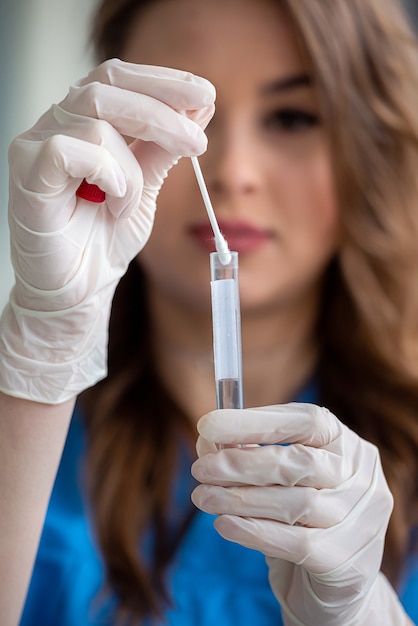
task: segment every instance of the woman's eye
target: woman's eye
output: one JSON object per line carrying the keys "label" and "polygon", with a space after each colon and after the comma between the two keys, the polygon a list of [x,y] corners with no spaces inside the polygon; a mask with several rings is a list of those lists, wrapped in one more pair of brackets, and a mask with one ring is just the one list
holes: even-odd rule
{"label": "woman's eye", "polygon": [[296,132],[306,130],[319,124],[319,119],[317,115],[306,111],[288,108],[284,108],[275,111],[265,117],[264,123],[265,127],[270,130],[275,130],[289,132]]}

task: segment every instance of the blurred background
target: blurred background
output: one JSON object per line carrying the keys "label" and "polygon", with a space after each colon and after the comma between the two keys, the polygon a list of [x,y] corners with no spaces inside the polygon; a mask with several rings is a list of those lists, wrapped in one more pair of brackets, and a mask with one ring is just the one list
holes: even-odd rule
{"label": "blurred background", "polygon": [[[12,271],[10,261],[7,222],[8,171],[7,160],[7,149],[13,137],[33,125],[40,116],[53,102],[57,102],[64,97],[70,84],[87,73],[94,64],[93,54],[88,41],[89,25],[97,0],[0,0],[0,75],[2,90],[0,109],[0,310],[6,302],[12,283]],[[413,22],[418,29],[418,0],[404,0]]]}
{"label": "blurred background", "polygon": [[405,0],[406,5],[408,12],[409,10],[410,15],[415,27],[417,33],[418,31],[418,0]]}

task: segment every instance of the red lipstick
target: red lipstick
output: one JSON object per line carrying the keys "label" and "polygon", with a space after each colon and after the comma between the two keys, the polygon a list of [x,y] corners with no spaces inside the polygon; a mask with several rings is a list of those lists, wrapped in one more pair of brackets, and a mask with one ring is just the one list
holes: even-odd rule
{"label": "red lipstick", "polygon": [[[248,222],[240,220],[218,220],[219,227],[228,244],[231,251],[236,251],[241,254],[251,252],[259,248],[268,241],[272,239],[272,234],[268,230],[255,226]],[[189,230],[190,234],[192,235],[199,245],[209,252],[215,251],[214,238],[210,224],[205,222],[193,225]]]}

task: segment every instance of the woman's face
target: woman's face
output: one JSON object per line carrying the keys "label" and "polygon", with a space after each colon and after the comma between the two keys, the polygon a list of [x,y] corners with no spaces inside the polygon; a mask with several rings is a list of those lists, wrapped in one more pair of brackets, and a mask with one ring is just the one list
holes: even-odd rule
{"label": "woman's face", "polygon": [[[276,0],[158,0],[142,12],[133,28],[124,52],[124,59],[133,62],[168,66],[193,72],[210,80],[217,89],[216,113],[207,130],[209,150],[199,159],[220,227],[231,249],[239,251],[241,304],[243,310],[258,310],[263,307],[301,306],[318,288],[323,271],[336,249],[338,237],[338,219],[329,148],[309,74],[298,52],[291,27]],[[213,249],[209,224],[190,160],[185,158],[171,171],[159,195],[155,225],[150,240],[138,258],[149,277],[150,287],[162,295],[188,307],[207,308],[209,300],[209,251]]]}

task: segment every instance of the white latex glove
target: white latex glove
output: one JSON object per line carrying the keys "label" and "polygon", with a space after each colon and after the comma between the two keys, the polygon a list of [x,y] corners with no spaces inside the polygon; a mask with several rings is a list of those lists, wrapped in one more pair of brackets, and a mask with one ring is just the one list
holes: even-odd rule
{"label": "white latex glove", "polygon": [[[286,626],[329,626],[400,626],[409,622],[395,593],[383,575],[379,573],[387,525],[391,513],[393,501],[384,477],[377,448],[351,431],[326,409],[308,404],[293,403],[285,405],[242,410],[214,411],[201,418],[198,424],[199,436],[197,447],[199,458],[192,467],[193,476],[202,483],[193,492],[192,498],[195,505],[206,512],[219,514],[214,526],[224,538],[262,552],[267,556],[270,584],[281,605]],[[242,444],[274,444],[261,446],[217,448],[216,443],[231,446]],[[289,446],[273,445],[279,443],[293,443]]]}
{"label": "white latex glove", "polygon": [[[213,115],[215,94],[213,86],[206,80],[181,71],[153,66],[144,66],[113,60],[104,63],[75,85],[61,103],[52,107],[32,129],[15,139],[9,150],[10,176],[9,220],[11,235],[11,252],[16,281],[0,324],[0,390],[10,395],[52,404],[66,401],[106,375],[108,318],[115,288],[130,262],[144,246],[152,229],[157,196],[169,169],[183,156],[199,155],[206,150],[207,141],[203,130]],[[76,197],[76,191],[84,178],[100,187],[106,194],[106,200],[99,205]],[[136,139],[129,146],[121,135]]]}

